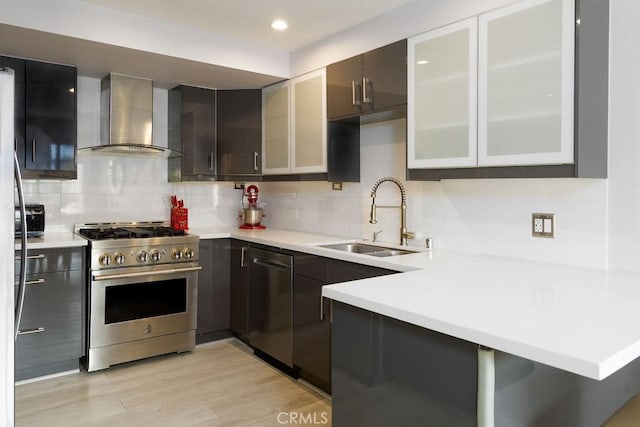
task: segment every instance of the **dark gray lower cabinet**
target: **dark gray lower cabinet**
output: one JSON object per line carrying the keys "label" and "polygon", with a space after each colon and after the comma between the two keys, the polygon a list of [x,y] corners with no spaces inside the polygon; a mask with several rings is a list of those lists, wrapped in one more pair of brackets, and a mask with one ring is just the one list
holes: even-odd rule
{"label": "dark gray lower cabinet", "polygon": [[198,309],[196,339],[198,343],[209,341],[229,335],[228,331],[230,322],[229,312],[230,302],[230,291],[231,239],[208,239],[200,241],[199,250],[199,262],[202,267],[198,277]]}
{"label": "dark gray lower cabinet", "polygon": [[445,426],[476,426],[477,354],[477,345],[338,302],[333,302],[332,349],[332,425],[336,427],[347,426]]}
{"label": "dark gray lower cabinet", "polygon": [[395,271],[330,259],[307,254],[296,253],[294,257],[294,293],[293,310],[294,332],[294,365],[299,368],[301,377],[325,391],[331,394],[331,348],[330,301],[321,297],[323,285],[396,273]]}
{"label": "dark gray lower cabinet", "polygon": [[230,244],[231,250],[231,275],[230,298],[230,329],[241,339],[246,342],[249,340],[248,307],[249,301],[249,270],[246,257],[246,251],[248,247],[248,243],[238,240],[232,239]]}
{"label": "dark gray lower cabinet", "polygon": [[[333,427],[352,426],[475,426],[477,406],[477,344],[472,343],[338,302],[333,302],[332,345],[332,421]],[[494,414],[496,427],[530,426],[598,427],[630,398],[640,392],[640,359],[636,359],[618,371],[601,381],[595,380],[495,350],[495,379]]]}
{"label": "dark gray lower cabinet", "polygon": [[20,380],[79,368],[79,357],[84,355],[85,314],[84,301],[86,290],[86,280],[84,268],[85,248],[62,248],[59,249],[35,250],[29,253],[27,284],[25,290],[25,302],[21,321],[19,327],[20,332],[15,347],[15,379]]}

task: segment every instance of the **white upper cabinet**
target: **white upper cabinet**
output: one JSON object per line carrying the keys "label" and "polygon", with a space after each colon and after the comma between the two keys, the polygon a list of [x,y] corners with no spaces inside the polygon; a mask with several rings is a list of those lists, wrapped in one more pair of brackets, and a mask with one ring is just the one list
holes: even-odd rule
{"label": "white upper cabinet", "polygon": [[523,0],[514,4],[410,38],[408,42],[408,168],[413,169],[570,164],[574,162],[574,92],[574,0]]}
{"label": "white upper cabinet", "polygon": [[321,69],[291,80],[292,138],[292,173],[320,173],[327,172],[327,151],[326,76],[325,69]]}
{"label": "white upper cabinet", "polygon": [[523,0],[511,6],[498,9],[479,16],[479,89],[478,134],[478,165],[483,166],[493,166],[573,163],[574,51],[574,0]]}
{"label": "white upper cabinet", "polygon": [[263,140],[262,145],[263,157],[263,174],[285,174],[290,172],[290,132],[289,117],[290,103],[289,89],[291,88],[288,81],[265,87],[262,91],[262,130]]}
{"label": "white upper cabinet", "polygon": [[474,17],[409,39],[408,44],[408,134],[408,168],[476,167],[477,162],[477,18]]}
{"label": "white upper cabinet", "polygon": [[263,89],[263,175],[310,173],[327,173],[326,134],[326,80],[325,69],[318,70],[279,84],[269,86]]}

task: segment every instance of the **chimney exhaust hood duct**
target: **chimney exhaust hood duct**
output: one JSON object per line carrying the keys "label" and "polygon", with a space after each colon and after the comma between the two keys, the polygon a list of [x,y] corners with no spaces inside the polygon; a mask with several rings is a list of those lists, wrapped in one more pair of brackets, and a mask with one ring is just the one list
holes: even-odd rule
{"label": "chimney exhaust hood duct", "polygon": [[172,151],[164,147],[154,146],[152,141],[153,91],[153,85],[152,80],[112,73],[101,80],[101,145],[92,147],[91,150],[107,153],[136,154],[151,154],[163,156],[168,156]]}

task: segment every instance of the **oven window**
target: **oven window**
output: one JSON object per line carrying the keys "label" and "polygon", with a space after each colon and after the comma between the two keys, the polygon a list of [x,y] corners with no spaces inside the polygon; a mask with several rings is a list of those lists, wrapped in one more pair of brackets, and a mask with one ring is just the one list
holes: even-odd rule
{"label": "oven window", "polygon": [[109,324],[151,317],[185,312],[187,303],[187,278],[131,284],[116,286],[109,286],[105,288],[105,323]]}

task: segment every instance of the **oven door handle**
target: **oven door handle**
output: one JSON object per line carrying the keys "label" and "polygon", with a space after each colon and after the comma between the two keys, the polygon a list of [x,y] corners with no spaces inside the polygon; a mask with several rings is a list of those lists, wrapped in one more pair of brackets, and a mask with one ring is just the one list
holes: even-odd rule
{"label": "oven door handle", "polygon": [[153,275],[164,275],[195,271],[201,270],[202,269],[201,265],[196,267],[194,267],[175,269],[170,269],[154,271],[149,271],[130,273],[117,274],[101,275],[92,275],[92,279],[95,281],[99,281],[116,279],[137,277]]}

